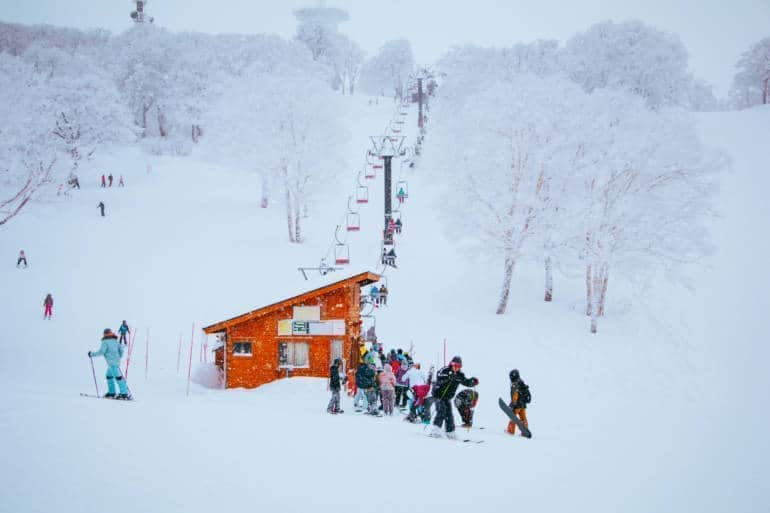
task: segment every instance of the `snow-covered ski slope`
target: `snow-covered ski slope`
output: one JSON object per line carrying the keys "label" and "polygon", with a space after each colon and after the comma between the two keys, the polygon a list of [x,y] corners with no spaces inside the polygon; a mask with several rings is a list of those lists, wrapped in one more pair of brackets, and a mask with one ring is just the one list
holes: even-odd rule
{"label": "snow-covered ski slope", "polygon": [[[449,356],[461,354],[465,372],[480,379],[476,425],[486,427],[468,435],[484,444],[466,444],[423,437],[422,428],[394,419],[353,415],[350,399],[343,398],[344,416],[324,413],[328,395],[324,379],[285,379],[254,390],[215,390],[194,383],[186,398],[186,366],[193,321],[195,325],[194,374],[206,374],[199,361],[200,327],[317,286],[321,280],[304,281],[295,267],[316,265],[332,241],[334,226],[341,221],[371,134],[383,131],[392,113],[392,105],[369,106],[365,98],[353,98],[351,165],[312,207],[305,245],[288,245],[281,199],[260,210],[258,175],[220,166],[208,155],[156,158],[128,149],[103,151],[89,173],[80,173],[84,190],[65,201],[34,205],[0,231],[1,334],[0,339],[0,512],[341,511],[421,511],[768,512],[767,363],[770,359],[766,261],[770,260],[767,162],[770,151],[761,136],[770,124],[770,109],[699,116],[703,139],[726,150],[734,165],[722,178],[719,218],[712,223],[718,254],[688,271],[692,290],[662,283],[648,289],[644,301],[616,281],[609,312],[597,335],[589,335],[581,310],[581,279],[557,278],[554,303],[543,303],[539,265],[517,267],[508,315],[493,315],[501,269],[478,266],[472,255],[455,253],[452,232],[444,227],[433,186],[417,169],[408,175],[410,198],[403,208],[404,232],[397,245],[399,270],[389,270],[390,307],[376,311],[377,332],[388,348],[414,346],[415,357],[427,367],[440,359],[446,337]],[[97,348],[103,327],[116,329],[123,318],[138,331],[128,382],[138,402],[91,401],[78,394],[94,392],[87,351]],[[351,269],[324,278],[340,279],[361,269],[377,271],[383,187],[378,177],[361,212],[362,232],[350,235]],[[517,366],[534,394],[529,414],[533,440],[503,434],[506,420],[495,403],[508,392],[507,373]],[[126,176],[127,188],[99,189],[97,178],[103,171]],[[42,321],[42,301],[47,292],[54,294],[54,319]],[[27,251],[30,267],[21,271],[13,266],[21,248]],[[183,336],[182,370],[176,372],[179,335]],[[97,378],[104,393],[104,362],[97,359]],[[98,201],[107,205],[107,219],[98,217]],[[145,375],[146,339],[149,330],[149,371]]]}

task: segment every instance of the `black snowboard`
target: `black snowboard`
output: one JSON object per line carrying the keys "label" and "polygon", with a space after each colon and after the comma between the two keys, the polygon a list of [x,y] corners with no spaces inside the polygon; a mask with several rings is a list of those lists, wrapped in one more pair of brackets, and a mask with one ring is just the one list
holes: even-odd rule
{"label": "black snowboard", "polygon": [[504,412],[516,425],[521,431],[523,436],[527,438],[531,438],[533,436],[529,430],[515,414],[511,409],[507,403],[500,397],[498,403],[500,407]]}

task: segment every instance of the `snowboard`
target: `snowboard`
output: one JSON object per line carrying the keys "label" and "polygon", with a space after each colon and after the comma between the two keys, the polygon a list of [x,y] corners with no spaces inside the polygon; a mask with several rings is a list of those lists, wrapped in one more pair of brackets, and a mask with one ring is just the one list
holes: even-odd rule
{"label": "snowboard", "polygon": [[532,438],[532,435],[530,431],[521,421],[515,414],[511,409],[507,403],[500,397],[498,403],[502,411],[508,416],[510,420],[514,422],[521,431],[523,436],[527,438]]}

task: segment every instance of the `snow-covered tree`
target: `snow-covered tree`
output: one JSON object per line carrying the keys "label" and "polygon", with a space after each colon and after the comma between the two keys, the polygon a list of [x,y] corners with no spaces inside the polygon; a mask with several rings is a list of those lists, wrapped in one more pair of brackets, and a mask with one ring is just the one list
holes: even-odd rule
{"label": "snow-covered tree", "polygon": [[332,46],[327,55],[328,60],[334,72],[334,88],[340,90],[342,94],[348,93],[353,94],[359,77],[364,60],[364,52],[357,44],[345,36],[341,35],[336,35]]}
{"label": "snow-covered tree", "polygon": [[382,46],[377,54],[364,64],[361,74],[359,89],[371,95],[379,95],[392,94],[399,99],[403,99],[408,83],[408,79],[415,66],[411,43],[405,39],[397,39],[386,43]]}
{"label": "snow-covered tree", "polygon": [[331,51],[338,42],[338,25],[343,22],[349,20],[349,16],[346,11],[334,8],[319,7],[317,8],[307,8],[294,11],[295,16],[299,22],[295,38],[310,49],[313,60],[322,60]]}
{"label": "snow-covered tree", "polygon": [[738,71],[734,78],[732,87],[730,91],[730,100],[735,108],[746,108],[758,105],[764,105],[770,103],[770,36],[757,42],[742,55],[736,66]]}
{"label": "snow-covered tree", "polygon": [[564,63],[571,78],[578,83],[589,93],[596,89],[611,88],[627,91],[642,97],[650,108],[672,105],[685,105],[690,78],[687,72],[688,53],[678,36],[661,31],[637,21],[628,21],[621,23],[606,21],[595,25],[569,39],[564,50]]}

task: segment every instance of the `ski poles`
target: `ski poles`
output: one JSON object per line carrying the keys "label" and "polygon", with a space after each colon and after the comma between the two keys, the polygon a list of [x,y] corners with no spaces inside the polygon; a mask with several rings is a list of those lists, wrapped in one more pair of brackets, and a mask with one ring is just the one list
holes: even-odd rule
{"label": "ski poles", "polygon": [[96,392],[97,397],[101,396],[100,395],[98,388],[97,380],[96,379],[94,366],[93,362],[93,358],[91,357],[89,352],[89,358],[92,370],[92,373],[94,381]]}

